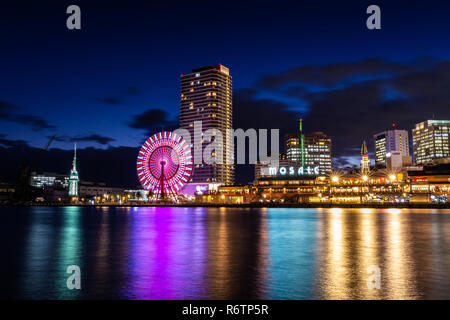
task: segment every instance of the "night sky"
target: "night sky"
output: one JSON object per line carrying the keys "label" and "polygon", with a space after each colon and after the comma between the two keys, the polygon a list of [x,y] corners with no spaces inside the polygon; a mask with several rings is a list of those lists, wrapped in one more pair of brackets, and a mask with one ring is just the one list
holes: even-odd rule
{"label": "night sky", "polygon": [[[37,170],[69,173],[72,145],[76,140],[80,149],[79,168],[81,180],[99,180],[118,185],[136,185],[135,162],[138,147],[150,133],[164,129],[174,129],[178,124],[180,74],[190,72],[192,68],[221,63],[230,68],[233,81],[234,128],[280,128],[282,134],[296,130],[299,116],[304,118],[304,129],[309,132],[320,130],[332,136],[335,165],[344,166],[357,160],[362,140],[367,139],[371,148],[373,134],[391,128],[394,121],[397,128],[411,130],[414,123],[429,119],[450,119],[450,3],[446,1],[270,1],[128,1],[116,4],[112,1],[34,1],[2,3],[0,7],[0,153],[1,161],[0,180],[13,180],[18,162],[26,158],[31,162],[53,134],[57,137]],[[67,30],[66,25],[66,7],[71,4],[80,5],[82,15],[81,30]],[[382,30],[366,29],[366,7],[374,3],[381,7]],[[253,178],[238,167],[236,182],[245,183]]]}

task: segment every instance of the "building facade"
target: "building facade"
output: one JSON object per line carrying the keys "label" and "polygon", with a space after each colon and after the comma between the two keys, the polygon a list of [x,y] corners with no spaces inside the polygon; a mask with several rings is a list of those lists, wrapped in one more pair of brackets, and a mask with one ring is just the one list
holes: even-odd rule
{"label": "building facade", "polygon": [[[252,185],[244,186],[220,186],[217,191],[197,196],[196,201],[201,203],[230,204],[298,204],[302,203],[317,204],[361,204],[372,205],[395,204],[429,204],[448,205],[450,198],[450,164],[439,164],[408,168],[404,168],[396,173],[390,172],[384,169],[374,170],[368,176],[360,173],[334,173],[328,176],[299,174],[294,170],[293,174],[288,174],[284,171],[279,170],[275,174],[261,178]],[[369,212],[364,207],[363,212]]]}
{"label": "building facade", "polygon": [[287,160],[301,164],[304,167],[314,167],[318,166],[320,174],[329,174],[332,169],[332,157],[331,153],[332,143],[332,139],[322,132],[317,132],[309,134],[303,134],[303,131],[295,134],[288,134],[285,139],[286,157]]}
{"label": "building facade", "polygon": [[399,153],[405,157],[410,157],[409,146],[409,138],[408,131],[404,130],[389,130],[374,135],[375,153],[375,165],[387,167],[387,160],[393,152]]}
{"label": "building facade", "polygon": [[450,142],[449,138],[450,128],[450,120],[428,120],[417,124],[412,131],[413,139],[413,144],[414,162],[418,164],[424,164],[432,162],[435,160],[450,157]]}
{"label": "building facade", "polygon": [[61,175],[61,174],[45,172],[41,174],[36,174],[38,173],[33,172],[31,176],[31,180],[30,182],[31,186],[38,188],[42,188],[49,187],[56,188],[67,189],[69,185],[69,176],[67,175]]}
{"label": "building facade", "polygon": [[[222,133],[223,139],[223,164],[194,164],[194,168],[191,182],[198,183],[218,183],[228,185],[234,184],[234,164],[230,164],[228,160],[233,160],[233,137],[227,136],[226,131],[232,129],[232,78],[227,67],[219,64],[215,66],[209,66],[191,70],[192,73],[181,75],[180,118],[180,128],[188,130],[191,136],[191,147],[193,147],[194,141],[194,123],[200,121],[202,125],[202,132],[211,129],[218,129]],[[202,154],[206,146],[212,141],[204,141],[202,133]]]}
{"label": "building facade", "polygon": [[82,197],[94,197],[98,196],[102,197],[106,195],[111,196],[111,195],[115,196],[120,195],[124,192],[124,188],[112,187],[106,185],[106,183],[98,182],[94,182],[82,181],[79,185],[79,195]]}

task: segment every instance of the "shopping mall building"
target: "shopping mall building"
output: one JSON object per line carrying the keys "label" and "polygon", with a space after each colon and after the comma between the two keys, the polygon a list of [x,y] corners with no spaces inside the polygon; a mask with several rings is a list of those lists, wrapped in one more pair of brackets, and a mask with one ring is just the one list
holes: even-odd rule
{"label": "shopping mall building", "polygon": [[241,186],[219,186],[217,191],[195,197],[197,202],[225,204],[278,203],[294,204],[323,203],[341,204],[345,203],[362,204],[411,203],[448,203],[450,192],[450,163],[419,167],[408,167],[395,171],[384,170],[372,171],[368,174],[334,172],[328,175],[317,174],[317,168],[311,167],[300,167],[292,165],[287,166],[281,162],[278,167],[267,167],[254,182],[253,185]]}

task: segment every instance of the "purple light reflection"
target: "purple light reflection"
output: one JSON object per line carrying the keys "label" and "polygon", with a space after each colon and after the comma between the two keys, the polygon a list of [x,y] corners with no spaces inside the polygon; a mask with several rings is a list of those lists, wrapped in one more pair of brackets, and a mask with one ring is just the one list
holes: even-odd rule
{"label": "purple light reflection", "polygon": [[[192,299],[207,295],[203,291],[206,286],[205,269],[207,262],[207,249],[205,224],[201,221],[205,219],[205,210],[201,209],[200,214],[186,214],[185,208],[151,208],[139,207],[132,217],[131,227],[130,266],[130,281],[123,293],[130,299]],[[194,220],[189,223],[185,220]],[[154,219],[157,214],[159,219]]]}

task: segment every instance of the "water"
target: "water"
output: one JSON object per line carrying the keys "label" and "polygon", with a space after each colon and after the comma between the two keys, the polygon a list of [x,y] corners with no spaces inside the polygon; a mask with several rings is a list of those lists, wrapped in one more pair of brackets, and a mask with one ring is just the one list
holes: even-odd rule
{"label": "water", "polygon": [[[36,207],[24,208],[0,207],[1,273],[0,297],[27,299],[291,299],[450,299],[450,210],[419,209],[274,209],[222,208],[129,208]],[[66,267],[77,264],[81,269],[81,290],[68,290]],[[381,273],[380,290],[367,288],[368,270],[369,266],[378,266]]]}

